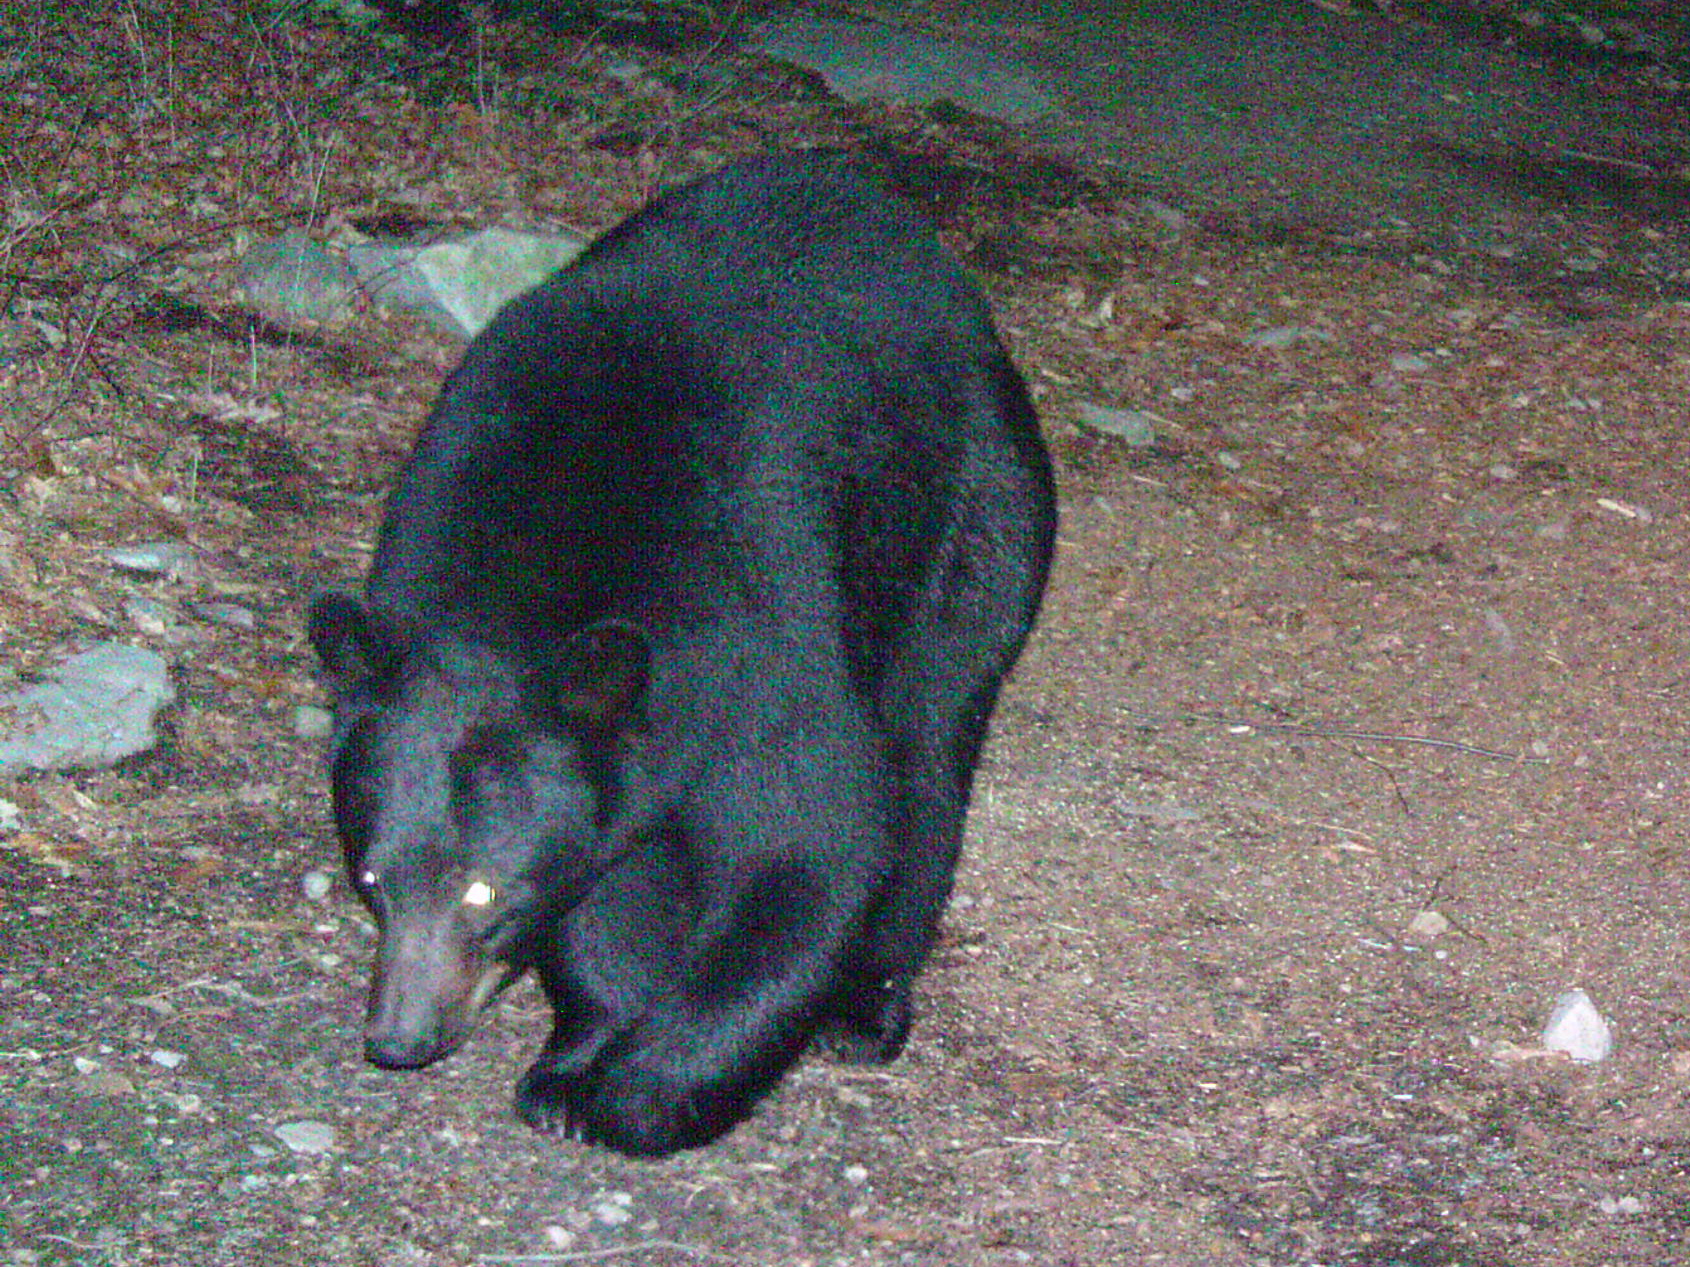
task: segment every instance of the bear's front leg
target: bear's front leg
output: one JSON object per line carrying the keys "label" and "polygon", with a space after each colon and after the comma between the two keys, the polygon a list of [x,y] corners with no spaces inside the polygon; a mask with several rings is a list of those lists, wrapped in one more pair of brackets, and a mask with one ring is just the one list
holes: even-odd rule
{"label": "bear's front leg", "polygon": [[[570,1132],[572,1120],[571,1101],[588,1071],[620,1029],[633,1022],[638,1013],[618,1013],[612,1003],[595,997],[581,982],[571,967],[569,952],[579,953],[578,936],[574,942],[563,940],[547,946],[536,967],[555,1014],[553,1031],[539,1056],[518,1084],[514,1107],[519,1118],[535,1129],[550,1133]],[[632,980],[635,974],[624,965],[623,981]]]}
{"label": "bear's front leg", "polygon": [[566,1101],[570,1133],[636,1155],[656,1156],[708,1143],[741,1122],[803,1050],[838,989],[840,969],[861,914],[860,889],[823,879],[827,873],[789,861],[742,871],[737,891],[701,925],[676,979],[654,997],[639,1019],[608,1042],[594,1063],[577,1078],[556,1079],[537,1070],[524,1085],[524,1096],[548,1103],[559,1092]]}
{"label": "bear's front leg", "polygon": [[[566,1131],[575,1138],[609,1147],[631,1156],[659,1157],[712,1142],[748,1116],[757,1098],[778,1078],[784,1063],[778,1064],[763,1077],[747,1080],[739,1070],[727,1077],[710,1078],[688,1069],[675,1055],[649,1051],[613,1053],[588,1077],[566,1083]],[[525,1095],[533,1084],[525,1079]]]}
{"label": "bear's front leg", "polygon": [[913,1021],[912,983],[907,980],[884,980],[871,982],[852,976],[831,1003],[823,1027],[817,1036],[818,1045],[833,1059],[852,1064],[884,1064],[893,1060],[902,1052]]}
{"label": "bear's front leg", "polygon": [[552,1044],[548,1043],[546,1048],[520,1081],[515,1098],[515,1112],[521,1120],[534,1129],[550,1133],[568,1132],[571,1127],[570,1096],[583,1074],[579,1065],[565,1058],[560,1059]]}

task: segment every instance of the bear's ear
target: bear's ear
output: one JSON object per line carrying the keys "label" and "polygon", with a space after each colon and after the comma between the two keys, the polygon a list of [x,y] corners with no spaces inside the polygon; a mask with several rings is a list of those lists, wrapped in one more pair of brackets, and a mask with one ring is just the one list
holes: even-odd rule
{"label": "bear's ear", "polygon": [[596,724],[617,729],[634,721],[649,679],[650,651],[646,634],[634,625],[613,621],[603,621],[588,625],[570,636],[561,649],[557,696],[560,705]]}
{"label": "bear's ear", "polygon": [[311,603],[308,624],[309,638],[332,682],[341,689],[368,678],[386,675],[400,657],[400,647],[391,632],[379,623],[360,598],[348,593],[329,591],[318,595]]}

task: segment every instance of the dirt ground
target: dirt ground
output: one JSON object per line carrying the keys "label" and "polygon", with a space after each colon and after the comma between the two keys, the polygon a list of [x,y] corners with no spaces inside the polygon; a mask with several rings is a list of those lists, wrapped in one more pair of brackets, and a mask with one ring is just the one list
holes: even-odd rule
{"label": "dirt ground", "polygon": [[[433,1266],[512,1263],[827,1265],[1165,1264],[1169,1267],[1662,1267],[1690,1256],[1689,760],[1689,308],[1652,298],[1647,278],[1593,288],[1578,260],[1642,259],[1670,227],[1589,207],[1554,206],[1572,268],[1424,249],[1411,232],[1183,221],[1105,187],[1058,198],[990,128],[835,109],[797,82],[748,70],[737,96],[614,78],[607,53],[576,49],[560,80],[539,76],[520,36],[494,34],[473,63],[401,76],[356,39],[189,4],[7,33],[0,175],[8,202],[0,340],[0,661],[24,674],[96,639],[131,640],[168,656],[179,695],[157,750],[108,770],[0,782],[20,821],[0,848],[0,1263]],[[1003,702],[971,819],[969,850],[907,1055],[882,1070],[807,1060],[750,1123],[714,1147],[649,1164],[529,1133],[508,1101],[549,1020],[531,986],[508,993],[459,1055],[416,1075],[365,1066],[358,1035],[373,931],[336,869],[319,740],[299,734],[300,710],[323,702],[301,631],[305,597],[362,570],[385,486],[456,348],[401,316],[369,311],[333,328],[289,332],[249,321],[230,288],[245,243],[293,222],[340,241],[358,219],[403,211],[457,223],[613,224],[654,181],[746,149],[871,135],[987,173],[941,205],[951,244],[976,263],[1043,411],[1063,490],[1060,558],[1040,628]],[[1615,1029],[1611,1058],[1579,1066],[1535,1048],[1557,996],[1582,987]],[[1071,422],[1082,401],[1154,412],[1159,443],[1139,450]],[[196,564],[178,577],[135,578],[105,558],[118,544],[188,541]]]}

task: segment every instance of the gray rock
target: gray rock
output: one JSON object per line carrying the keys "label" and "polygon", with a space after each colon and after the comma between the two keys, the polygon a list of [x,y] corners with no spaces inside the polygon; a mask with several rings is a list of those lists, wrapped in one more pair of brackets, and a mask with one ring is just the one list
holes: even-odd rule
{"label": "gray rock", "polygon": [[0,695],[0,775],[22,771],[104,767],[152,747],[157,739],[152,724],[158,710],[175,699],[165,660],[152,651],[110,642],[68,659],[47,675],[46,681]]}
{"label": "gray rock", "polygon": [[452,332],[472,338],[506,302],[543,281],[581,253],[587,241],[580,237],[517,232],[496,226],[474,233],[429,243],[369,243],[351,248],[348,259],[354,275],[371,298],[392,307],[418,312]]}
{"label": "gray rock", "polygon": [[1137,447],[1147,447],[1155,444],[1155,416],[1139,410],[1117,409],[1090,402],[1081,402],[1076,405],[1074,413],[1076,422],[1088,428],[1116,436]]}
{"label": "gray rock", "polygon": [[302,231],[293,231],[254,245],[240,263],[241,284],[249,305],[265,317],[287,327],[299,323],[333,324],[350,314],[354,280],[345,263]]}
{"label": "gray rock", "polygon": [[179,580],[192,574],[195,569],[195,556],[190,548],[178,542],[165,541],[144,543],[112,548],[106,552],[107,559],[119,569],[148,576],[162,576],[172,580]]}
{"label": "gray rock", "polygon": [[1317,327],[1303,326],[1283,326],[1254,331],[1244,335],[1241,340],[1246,346],[1270,349],[1286,349],[1298,343],[1321,342],[1330,343],[1335,342],[1335,335],[1331,332]]}
{"label": "gray rock", "polygon": [[336,1142],[336,1131],[331,1123],[313,1120],[301,1120],[278,1125],[273,1132],[292,1152],[306,1155],[326,1153],[334,1149]]}
{"label": "gray rock", "polygon": [[1059,114],[1056,102],[1022,67],[974,42],[868,22],[823,18],[799,12],[779,15],[759,32],[756,48],[764,55],[820,73],[832,93],[851,102],[874,99],[921,104],[944,102],[1011,122],[1028,122]]}

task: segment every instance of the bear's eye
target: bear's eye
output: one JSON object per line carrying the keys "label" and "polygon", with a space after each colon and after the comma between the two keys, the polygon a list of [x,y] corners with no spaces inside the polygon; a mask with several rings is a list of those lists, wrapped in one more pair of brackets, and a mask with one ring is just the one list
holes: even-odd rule
{"label": "bear's eye", "polygon": [[463,905],[482,908],[492,905],[497,897],[497,892],[493,886],[484,880],[477,878],[468,883],[460,899]]}

